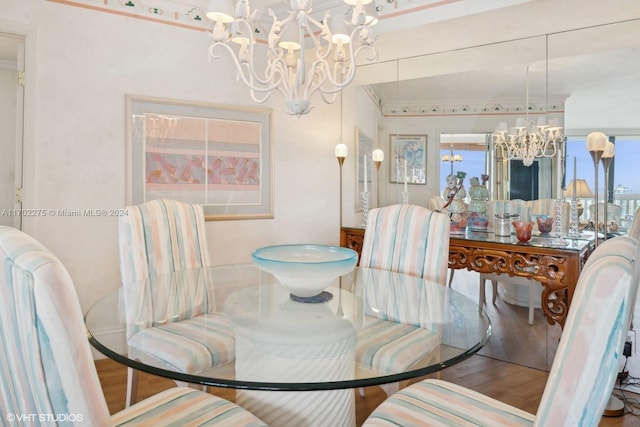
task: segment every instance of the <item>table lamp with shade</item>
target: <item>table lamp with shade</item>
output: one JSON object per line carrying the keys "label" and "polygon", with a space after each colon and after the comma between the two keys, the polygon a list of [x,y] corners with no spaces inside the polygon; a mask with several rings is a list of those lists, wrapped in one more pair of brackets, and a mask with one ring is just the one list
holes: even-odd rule
{"label": "table lamp with shade", "polygon": [[582,199],[589,198],[593,198],[594,196],[587,183],[585,179],[572,179],[565,189],[564,193],[564,197],[567,198],[573,199],[573,198],[577,199],[578,217],[579,219],[581,217],[584,211],[584,207]]}

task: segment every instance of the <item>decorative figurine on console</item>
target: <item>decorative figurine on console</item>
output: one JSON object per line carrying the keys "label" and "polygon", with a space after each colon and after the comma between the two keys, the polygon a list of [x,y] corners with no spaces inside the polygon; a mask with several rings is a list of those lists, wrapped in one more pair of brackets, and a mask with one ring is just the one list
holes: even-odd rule
{"label": "decorative figurine on console", "polygon": [[488,179],[488,175],[484,174],[482,176],[483,181],[481,185],[477,177],[471,177],[470,182],[469,195],[471,199],[468,210],[469,211],[467,220],[469,229],[472,230],[486,231],[488,227],[488,219],[486,215],[487,209],[487,202],[489,198],[489,192],[486,186],[486,182]]}
{"label": "decorative figurine on console", "polygon": [[450,219],[450,234],[465,234],[467,225],[467,216],[466,207],[464,201],[466,194],[463,183],[466,173],[459,170],[456,175],[447,175],[447,184],[443,192],[443,197],[446,202],[441,211],[448,212]]}

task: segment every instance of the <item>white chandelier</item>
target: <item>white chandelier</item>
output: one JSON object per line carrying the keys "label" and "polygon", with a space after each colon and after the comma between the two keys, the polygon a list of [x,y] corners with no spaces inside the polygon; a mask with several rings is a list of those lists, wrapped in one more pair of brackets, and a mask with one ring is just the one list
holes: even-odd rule
{"label": "white chandelier", "polygon": [[[230,0],[210,0],[206,16],[215,22],[211,35],[213,42],[209,48],[209,58],[218,58],[217,49],[226,50],[232,57],[240,79],[249,87],[252,99],[259,104],[265,102],[274,90],[278,90],[285,97],[287,113],[300,116],[312,110],[310,99],[315,92],[319,92],[325,102],[332,103],[336,98],[336,94],[353,81],[355,75],[356,59],[363,50],[370,51],[367,60],[371,61],[377,58],[377,52],[372,46],[375,40],[371,27],[378,21],[369,9],[376,6],[369,0],[344,0],[352,12],[349,23],[343,16],[334,17],[329,27],[330,14],[327,10],[321,22],[312,17],[311,0],[290,0],[290,9],[286,17],[280,20],[270,8],[268,14],[272,22],[266,41],[257,41],[254,37],[254,29],[259,25],[255,10],[251,12],[248,0],[238,0],[233,9]],[[255,58],[256,43],[266,43],[265,69],[258,73]],[[311,60],[306,56],[304,46],[313,44],[315,57]],[[237,52],[232,48],[232,44],[237,45]]]}
{"label": "white chandelier", "polygon": [[503,158],[510,160],[522,160],[525,167],[531,166],[536,158],[554,157],[558,151],[562,142],[564,141],[564,137],[556,119],[549,120],[548,126],[544,118],[539,119],[537,125],[526,118],[520,118],[516,120],[516,125],[508,130],[505,122],[499,123],[493,135],[495,149],[501,153]]}
{"label": "white chandelier", "polygon": [[[517,119],[514,127],[508,128],[505,122],[499,123],[493,134],[494,148],[501,154],[504,159],[511,160],[522,160],[525,167],[531,166],[536,158],[554,157],[558,151],[564,139],[562,128],[558,124],[558,119],[552,119],[547,123],[546,117],[540,117],[536,125],[529,119],[528,114],[530,108],[529,99],[529,66],[526,71],[526,117]],[[546,69],[548,74],[548,63]],[[548,85],[548,75],[546,79]]]}

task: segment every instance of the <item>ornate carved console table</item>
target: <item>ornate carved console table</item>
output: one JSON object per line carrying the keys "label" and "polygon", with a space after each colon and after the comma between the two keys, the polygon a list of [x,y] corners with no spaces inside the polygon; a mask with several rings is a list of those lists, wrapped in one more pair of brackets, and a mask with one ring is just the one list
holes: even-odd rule
{"label": "ornate carved console table", "polygon": [[[584,239],[556,239],[535,236],[526,244],[519,243],[515,237],[496,237],[493,233],[468,231],[466,235],[450,236],[449,259],[449,268],[456,269],[464,268],[482,273],[498,273],[513,276],[530,277],[541,283],[543,287],[541,304],[543,313],[549,324],[557,323],[563,327],[581,269],[595,246],[587,234]],[[362,227],[341,227],[341,245],[355,250],[360,254],[365,231]]]}
{"label": "ornate carved console table", "polygon": [[573,296],[580,272],[594,246],[592,240],[584,239],[557,239],[534,236],[527,244],[519,243],[515,237],[496,237],[493,233],[468,231],[465,236],[450,236],[449,268],[456,269],[465,268],[482,273],[498,273],[513,276],[529,277],[541,283],[543,287],[541,304],[543,313],[549,324],[557,323],[563,327]]}

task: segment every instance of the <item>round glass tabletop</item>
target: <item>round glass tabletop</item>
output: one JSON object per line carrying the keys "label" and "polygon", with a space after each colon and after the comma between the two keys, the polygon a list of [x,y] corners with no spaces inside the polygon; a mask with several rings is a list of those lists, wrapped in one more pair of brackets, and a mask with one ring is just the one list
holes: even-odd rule
{"label": "round glass tabletop", "polygon": [[252,265],[240,265],[191,270],[155,277],[117,290],[102,298],[90,308],[85,317],[89,340],[94,347],[107,356],[133,368],[179,381],[249,390],[285,390],[289,391],[334,390],[387,384],[422,376],[450,366],[474,354],[487,342],[491,332],[490,321],[474,301],[450,288],[411,276],[360,267],[334,280],[325,290],[326,295],[317,302],[295,300],[273,276]]}

